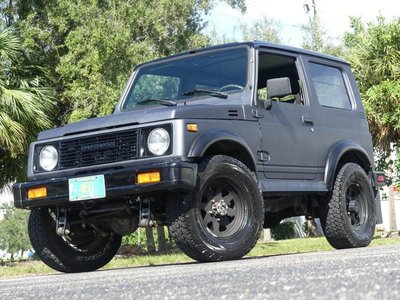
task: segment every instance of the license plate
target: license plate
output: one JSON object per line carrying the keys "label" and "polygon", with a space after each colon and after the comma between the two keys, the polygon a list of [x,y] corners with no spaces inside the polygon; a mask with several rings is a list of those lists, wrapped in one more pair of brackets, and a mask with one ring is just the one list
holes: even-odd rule
{"label": "license plate", "polygon": [[77,201],[93,199],[100,198],[105,198],[105,184],[104,175],[97,175],[91,176],[69,179],[69,201]]}

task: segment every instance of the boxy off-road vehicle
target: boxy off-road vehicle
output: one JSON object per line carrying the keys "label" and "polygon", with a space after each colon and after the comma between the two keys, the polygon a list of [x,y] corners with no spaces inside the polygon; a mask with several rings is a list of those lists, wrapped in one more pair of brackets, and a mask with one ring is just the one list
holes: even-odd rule
{"label": "boxy off-road vehicle", "polygon": [[262,228],[273,228],[284,218],[295,216],[319,217],[327,239],[334,248],[367,247],[373,236],[376,223],[381,217],[377,188],[385,181],[384,174],[375,171],[371,138],[362,102],[349,65],[340,59],[300,49],[259,42],[229,44],[190,51],[137,66],[132,75],[112,115],[88,120],[41,132],[29,149],[28,182],[14,184],[15,207],[30,209],[29,234],[33,248],[44,263],[61,272],[78,272],[98,269],[111,260],[120,246],[122,236],[132,233],[140,226],[166,225],[179,248],[190,257],[201,262],[237,259],[247,254],[255,244]]}

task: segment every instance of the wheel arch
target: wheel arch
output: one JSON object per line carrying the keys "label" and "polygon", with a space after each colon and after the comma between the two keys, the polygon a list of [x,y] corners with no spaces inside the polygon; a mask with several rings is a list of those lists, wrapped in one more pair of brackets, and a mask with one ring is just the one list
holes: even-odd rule
{"label": "wheel arch", "polygon": [[193,143],[190,148],[188,155],[189,158],[196,158],[213,155],[226,155],[230,156],[239,160],[243,163],[252,171],[256,173],[256,162],[254,157],[248,145],[241,137],[234,134],[228,131],[222,130],[209,130],[203,134],[197,139]]}
{"label": "wheel arch", "polygon": [[353,141],[348,140],[344,140],[339,142],[333,146],[328,155],[325,168],[324,179],[326,185],[329,191],[331,190],[337,173],[342,165],[349,162],[355,163],[359,165],[364,169],[367,174],[372,170],[372,163],[367,152],[357,143]]}

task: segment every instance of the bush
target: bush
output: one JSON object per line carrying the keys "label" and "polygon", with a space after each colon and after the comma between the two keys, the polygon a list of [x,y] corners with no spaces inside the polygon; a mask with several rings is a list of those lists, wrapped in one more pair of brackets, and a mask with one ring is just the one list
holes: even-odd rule
{"label": "bush", "polygon": [[295,225],[294,223],[290,221],[286,221],[286,222],[281,223],[270,231],[272,236],[275,240],[279,240],[290,239],[295,237]]}
{"label": "bush", "polygon": [[[136,231],[128,235],[122,237],[122,245],[125,246],[133,246],[133,245],[138,247],[141,249],[145,249],[147,245],[148,247],[148,242],[146,236],[146,229],[144,228],[138,228]],[[165,235],[166,243],[167,248],[174,248],[175,244],[170,237],[166,226],[162,226]],[[159,239],[156,228],[152,228],[153,233],[154,245],[155,248],[159,249]]]}

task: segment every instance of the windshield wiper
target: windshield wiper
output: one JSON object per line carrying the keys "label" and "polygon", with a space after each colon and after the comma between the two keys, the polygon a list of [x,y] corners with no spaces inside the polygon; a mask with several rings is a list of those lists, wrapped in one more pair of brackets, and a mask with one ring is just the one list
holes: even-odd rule
{"label": "windshield wiper", "polygon": [[136,103],[139,104],[144,104],[154,102],[156,102],[162,105],[169,106],[177,106],[177,103],[174,101],[167,99],[149,98],[147,98],[139,102]]}
{"label": "windshield wiper", "polygon": [[182,95],[187,96],[191,96],[205,94],[216,97],[226,99],[228,98],[228,94],[223,92],[215,91],[217,90],[201,89],[193,89],[195,90],[188,91],[183,93]]}

